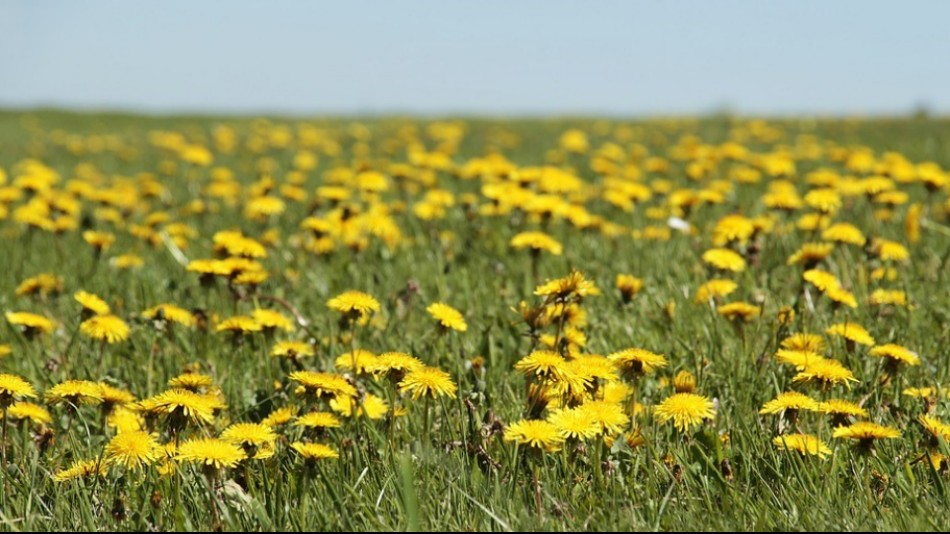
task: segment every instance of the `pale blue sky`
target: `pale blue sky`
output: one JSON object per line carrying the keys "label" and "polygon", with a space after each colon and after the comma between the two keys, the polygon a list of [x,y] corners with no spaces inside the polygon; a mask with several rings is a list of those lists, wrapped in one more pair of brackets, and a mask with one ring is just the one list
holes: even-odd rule
{"label": "pale blue sky", "polygon": [[325,113],[530,114],[592,114],[631,115],[704,112],[725,107],[742,113],[809,113],[836,114],[908,112],[921,102],[942,113],[950,113],[950,1],[647,1],[381,1],[269,1],[225,0],[105,1],[0,0],[0,106],[53,106],[168,111]]}

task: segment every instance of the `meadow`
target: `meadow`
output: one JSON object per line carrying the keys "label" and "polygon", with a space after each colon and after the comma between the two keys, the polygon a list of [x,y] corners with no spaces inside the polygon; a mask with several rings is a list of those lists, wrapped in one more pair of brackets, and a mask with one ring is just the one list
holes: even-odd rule
{"label": "meadow", "polygon": [[175,117],[6,111],[0,113],[0,406],[2,414],[1,530],[826,530],[947,530],[950,421],[950,181],[950,121],[930,118],[838,119],[469,120]]}

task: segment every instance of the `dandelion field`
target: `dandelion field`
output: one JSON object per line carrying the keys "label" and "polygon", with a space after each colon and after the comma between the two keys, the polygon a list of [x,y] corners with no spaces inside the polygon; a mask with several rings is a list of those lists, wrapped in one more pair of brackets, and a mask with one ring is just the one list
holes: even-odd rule
{"label": "dandelion field", "polygon": [[575,120],[291,120],[0,112],[0,308],[0,412],[2,416],[0,522],[2,530],[580,530],[818,530],[946,530],[950,421],[950,172],[950,122],[932,119],[759,121],[720,118],[635,121]]}

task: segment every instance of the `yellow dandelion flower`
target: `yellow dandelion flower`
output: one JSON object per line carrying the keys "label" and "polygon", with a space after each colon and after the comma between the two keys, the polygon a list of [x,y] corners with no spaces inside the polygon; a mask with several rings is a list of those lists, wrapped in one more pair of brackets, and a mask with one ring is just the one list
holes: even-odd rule
{"label": "yellow dandelion flower", "polygon": [[618,274],[616,278],[616,288],[620,291],[622,299],[626,303],[630,302],[634,296],[640,292],[644,285],[642,280],[630,274]]}
{"label": "yellow dandelion flower", "polygon": [[110,407],[121,406],[135,402],[135,396],[131,393],[125,390],[118,388],[106,383],[100,382],[98,385],[100,390],[100,394],[102,398],[103,403]]}
{"label": "yellow dandelion flower", "polygon": [[781,341],[781,345],[784,349],[803,351],[807,351],[815,353],[819,353],[824,352],[826,346],[824,338],[818,334],[798,333],[787,337]]}
{"label": "yellow dandelion flower", "polygon": [[738,301],[740,302],[733,302],[721,305],[717,309],[717,313],[728,320],[735,321],[741,320],[745,322],[749,322],[759,317],[761,313],[761,308],[746,302]]}
{"label": "yellow dandelion flower", "polygon": [[309,342],[295,341],[282,341],[275,344],[272,348],[270,353],[272,357],[280,357],[287,358],[292,360],[305,357],[310,357],[315,355],[314,347]]}
{"label": "yellow dandelion flower", "polygon": [[819,403],[818,412],[830,415],[837,416],[867,417],[868,413],[866,409],[850,401],[839,399],[829,399],[829,400]]}
{"label": "yellow dandelion flower", "polygon": [[618,377],[618,370],[615,364],[609,358],[599,355],[587,354],[573,356],[575,357],[567,362],[567,367],[571,370],[593,382],[595,380],[601,380],[605,382],[617,381]]}
{"label": "yellow dandelion flower", "polygon": [[301,456],[306,461],[312,462],[329,459],[339,459],[339,454],[329,446],[323,444],[315,443],[293,442],[290,447]]}
{"label": "yellow dandelion flower", "polygon": [[591,416],[590,412],[577,408],[571,408],[553,411],[548,417],[547,421],[554,425],[564,439],[581,440],[589,439],[601,433],[601,427],[595,419]]}
{"label": "yellow dandelion flower", "polygon": [[778,414],[787,411],[817,411],[819,407],[819,402],[806,395],[798,392],[783,392],[774,399],[765,403],[759,411],[760,414]]}
{"label": "yellow dandelion flower", "polygon": [[594,400],[585,402],[577,408],[585,413],[595,421],[604,435],[617,435],[622,433],[627,426],[630,420],[622,405],[615,402],[611,402],[607,399],[605,394],[605,400]]}
{"label": "yellow dandelion flower", "polygon": [[175,459],[179,462],[185,462],[196,463],[215,470],[234,467],[247,457],[244,451],[238,446],[226,440],[214,438],[199,438],[182,442],[179,446]]}
{"label": "yellow dandelion flower", "polygon": [[824,387],[841,384],[849,388],[851,382],[858,382],[851,371],[838,361],[823,358],[820,360],[809,361],[799,373],[793,377],[793,382],[800,383],[819,383]]}
{"label": "yellow dandelion flower", "polygon": [[626,372],[631,372],[637,374],[648,374],[667,366],[668,362],[665,357],[642,348],[629,348],[611,354],[607,357],[616,365]]}
{"label": "yellow dandelion flower", "polygon": [[882,260],[887,261],[894,261],[901,262],[906,261],[910,258],[910,254],[906,247],[899,243],[881,238],[876,238],[872,243],[871,248],[871,252]]}
{"label": "yellow dandelion flower", "polygon": [[697,290],[693,301],[701,305],[707,303],[711,300],[716,300],[729,295],[737,289],[738,284],[732,280],[722,279],[714,279],[702,284]]}
{"label": "yellow dandelion flower", "polygon": [[7,312],[5,316],[8,322],[12,325],[22,328],[28,337],[40,333],[49,334],[57,327],[55,322],[40,315],[27,312]]}
{"label": "yellow dandelion flower", "polygon": [[886,358],[895,363],[902,363],[912,367],[920,364],[920,358],[916,353],[902,346],[895,344],[885,344],[876,346],[869,351],[870,356]]}
{"label": "yellow dandelion flower", "polygon": [[0,375],[0,409],[6,408],[15,401],[25,398],[35,398],[37,395],[35,389],[25,380],[20,376],[4,373]]}
{"label": "yellow dandelion flower", "polygon": [[[379,420],[384,418],[389,411],[389,405],[381,398],[372,394],[366,393],[360,401],[350,397],[339,397],[332,399],[329,403],[330,408],[335,412],[345,417],[351,417],[355,416],[360,417],[364,416],[372,420]],[[400,410],[398,407],[395,412],[396,417],[400,415]]]}
{"label": "yellow dandelion flower", "polygon": [[143,431],[131,431],[118,434],[106,444],[104,461],[110,465],[119,465],[127,469],[134,470],[149,465],[157,460],[160,446],[153,436]]}
{"label": "yellow dandelion flower", "polygon": [[543,350],[533,352],[520,360],[514,365],[515,370],[526,376],[534,376],[543,379],[548,379],[561,380],[565,373],[567,361],[559,354],[552,351]]}
{"label": "yellow dandelion flower", "polygon": [[245,206],[244,213],[247,218],[256,221],[265,221],[270,217],[283,213],[286,209],[286,205],[284,201],[277,197],[269,196],[262,196],[249,200]]}
{"label": "yellow dandelion flower", "polygon": [[98,383],[84,380],[69,380],[62,383],[58,384],[47,390],[44,396],[44,400],[48,404],[54,405],[62,403],[68,403],[73,405],[86,404],[100,404],[103,400],[102,389]]}
{"label": "yellow dandelion flower", "polygon": [[193,314],[189,311],[174,305],[166,303],[157,305],[142,312],[141,315],[143,318],[155,321],[168,321],[188,327],[192,327],[196,324],[196,320]]}
{"label": "yellow dandelion flower", "polygon": [[586,279],[582,273],[574,271],[566,277],[548,281],[535,289],[534,294],[558,302],[564,302],[570,299],[580,299],[589,296],[599,295],[601,293],[593,281]]}
{"label": "yellow dandelion flower", "polygon": [[370,374],[376,363],[376,355],[369,351],[361,349],[357,349],[354,351],[345,353],[336,358],[334,365],[338,370],[350,370],[360,374]]}
{"label": "yellow dandelion flower", "polygon": [[111,428],[115,429],[117,434],[144,430],[146,426],[145,420],[141,415],[138,410],[130,407],[120,406],[114,410],[107,416],[106,425]]}
{"label": "yellow dandelion flower", "polygon": [[775,355],[776,361],[782,364],[791,365],[800,371],[811,364],[827,360],[822,355],[806,350],[779,349]]}
{"label": "yellow dandelion flower", "polygon": [[263,326],[253,318],[249,316],[240,315],[231,317],[218,324],[215,328],[216,332],[229,332],[237,335],[263,331]]}
{"label": "yellow dandelion flower", "polygon": [[461,332],[467,331],[468,326],[460,312],[446,304],[437,301],[426,308],[427,312],[433,317],[442,328],[455,330]]}
{"label": "yellow dandelion flower", "polygon": [[719,248],[733,242],[737,242],[744,245],[748,242],[755,232],[756,228],[752,220],[744,216],[735,214],[725,216],[718,221],[713,229],[712,236],[713,244]]}
{"label": "yellow dandelion flower", "polygon": [[858,306],[856,298],[852,293],[840,287],[833,287],[824,293],[835,303],[845,305],[851,308],[857,308]]}
{"label": "yellow dandelion flower", "polygon": [[856,323],[837,323],[826,329],[826,334],[840,336],[850,342],[869,346],[873,346],[875,342],[874,338],[860,325]]}
{"label": "yellow dandelion flower", "polygon": [[97,315],[82,322],[80,326],[80,332],[90,338],[99,341],[103,341],[110,344],[118,343],[128,339],[130,332],[128,324],[118,317],[114,315]]}
{"label": "yellow dandelion flower", "polygon": [[46,296],[58,293],[62,291],[64,286],[63,278],[50,273],[41,273],[41,274],[28,278],[19,284],[15,291],[15,296],[20,297],[34,295]]}
{"label": "yellow dandelion flower", "polygon": [[703,261],[719,270],[723,271],[740,272],[745,270],[746,266],[745,260],[737,253],[728,249],[716,248],[705,251],[702,257]]}
{"label": "yellow dandelion flower", "polygon": [[835,223],[824,230],[821,235],[821,239],[827,241],[848,244],[852,244],[858,246],[864,246],[866,239],[862,232],[854,225],[847,223]]}
{"label": "yellow dandelion flower", "polygon": [[696,383],[697,383],[695,375],[685,370],[680,370],[674,377],[672,382],[675,393],[693,393],[696,389]]}
{"label": "yellow dandelion flower", "polygon": [[835,213],[842,205],[842,199],[838,192],[832,189],[823,188],[821,189],[814,189],[806,194],[804,198],[805,203],[810,207],[826,214]]}
{"label": "yellow dandelion flower", "polygon": [[252,318],[266,330],[275,330],[279,329],[288,332],[292,332],[295,326],[291,320],[279,312],[273,310],[263,309],[255,309],[252,313]]}
{"label": "yellow dandelion flower", "polygon": [[210,424],[214,419],[214,414],[216,406],[208,396],[182,389],[171,389],[148,399],[143,400],[140,404],[145,412],[164,415],[168,421],[176,425],[180,425],[188,421],[194,424]]}
{"label": "yellow dandelion flower", "polygon": [[602,400],[612,404],[621,404],[628,400],[628,399],[633,392],[633,388],[625,383],[620,381],[611,381],[603,385],[602,391]]}
{"label": "yellow dandelion flower", "polygon": [[88,230],[82,234],[84,240],[95,249],[100,252],[109,248],[115,241],[115,236],[108,232],[104,232]]}
{"label": "yellow dandelion flower", "polygon": [[310,412],[296,418],[293,424],[295,426],[311,429],[315,429],[338,428],[342,426],[341,422],[334,414],[327,412]]}
{"label": "yellow dandelion flower", "polygon": [[432,398],[440,396],[447,396],[455,399],[457,387],[448,373],[433,367],[424,366],[408,372],[398,386],[401,393],[409,393],[413,401],[427,395]]}
{"label": "yellow dandelion flower", "polygon": [[187,390],[194,392],[210,388],[214,385],[212,377],[199,373],[193,373],[187,372],[173,378],[168,381],[168,386],[172,388]]}
{"label": "yellow dandelion flower", "polygon": [[111,310],[110,306],[101,298],[93,294],[83,291],[79,291],[74,294],[74,299],[85,309],[95,315],[106,315],[110,314]]}
{"label": "yellow dandelion flower", "polygon": [[244,236],[240,231],[234,231],[227,230],[217,232],[211,237],[216,251],[233,257],[252,258],[265,258],[268,256],[266,248],[259,242],[249,237]]}
{"label": "yellow dandelion flower", "polygon": [[365,293],[358,291],[350,290],[338,295],[327,302],[327,306],[332,310],[338,311],[346,315],[352,315],[357,317],[361,317],[380,310],[380,304],[375,298]]}
{"label": "yellow dandelion flower", "polygon": [[676,393],[663,401],[655,408],[655,415],[663,422],[673,421],[675,427],[684,433],[692,426],[698,425],[705,419],[711,419],[715,417],[714,406],[711,400],[703,396],[691,393]]}
{"label": "yellow dandelion flower", "polygon": [[871,422],[857,422],[847,426],[839,426],[834,429],[833,434],[833,438],[852,439],[860,441],[863,445],[867,445],[878,439],[895,439],[900,437],[901,433],[896,429]]}
{"label": "yellow dandelion flower", "polygon": [[834,249],[834,245],[830,243],[805,243],[787,259],[787,265],[803,265],[810,268],[828,257]]}
{"label": "yellow dandelion flower", "polygon": [[921,425],[932,437],[936,439],[950,442],[950,425],[946,424],[935,417],[928,415],[922,415],[918,417],[918,421]]}
{"label": "yellow dandelion flower", "polygon": [[138,268],[144,266],[144,259],[137,255],[129,253],[117,256],[110,260],[111,265],[115,268],[121,270]]}
{"label": "yellow dandelion flower", "polygon": [[291,374],[289,378],[298,383],[303,387],[305,392],[313,395],[319,398],[329,398],[342,396],[353,397],[357,396],[357,391],[355,387],[342,376],[334,374],[328,373],[309,371],[298,371]]}
{"label": "yellow dandelion flower", "polygon": [[554,452],[560,449],[565,437],[556,425],[547,421],[539,420],[522,420],[505,427],[503,440],[547,452]]}
{"label": "yellow dandelion flower", "polygon": [[291,422],[296,416],[298,409],[294,406],[287,406],[273,410],[261,423],[272,428],[282,426]]}
{"label": "yellow dandelion flower", "polygon": [[775,437],[773,440],[773,445],[782,450],[792,451],[797,452],[802,455],[818,456],[820,458],[824,458],[830,455],[832,451],[825,443],[815,436],[806,434],[789,434]]}
{"label": "yellow dandelion flower", "polygon": [[894,290],[878,289],[873,291],[869,297],[869,304],[873,306],[881,306],[890,305],[902,307],[908,307],[908,302],[906,292],[899,290]]}
{"label": "yellow dandelion flower", "polygon": [[556,256],[560,256],[563,252],[563,248],[562,244],[547,234],[542,232],[530,231],[528,232],[522,232],[514,236],[509,243],[511,247],[517,250],[529,249],[534,252],[538,253],[544,251]]}
{"label": "yellow dandelion flower", "polygon": [[387,352],[378,356],[369,368],[369,371],[378,376],[384,375],[396,379],[401,380],[406,373],[424,366],[423,362],[417,358],[408,354],[399,352]]}
{"label": "yellow dandelion flower", "polygon": [[230,426],[221,433],[221,439],[242,447],[247,457],[255,459],[264,459],[272,457],[275,453],[275,443],[277,439],[277,435],[270,426],[259,423],[237,423]]}
{"label": "yellow dandelion flower", "polygon": [[811,269],[803,272],[803,279],[813,285],[824,293],[830,289],[840,287],[840,283],[834,275],[826,271],[819,269]]}
{"label": "yellow dandelion flower", "polygon": [[[24,401],[20,401],[12,404],[6,411],[6,415],[13,420],[18,421],[28,420],[37,425],[47,425],[52,423],[52,417],[46,408],[36,404]],[[0,393],[0,398],[2,398],[3,393]],[[0,400],[0,406],[4,402]]]}
{"label": "yellow dandelion flower", "polygon": [[87,478],[104,477],[107,473],[107,468],[105,463],[98,460],[76,460],[70,467],[56,472],[53,476],[53,480],[58,483],[63,483],[82,478]]}

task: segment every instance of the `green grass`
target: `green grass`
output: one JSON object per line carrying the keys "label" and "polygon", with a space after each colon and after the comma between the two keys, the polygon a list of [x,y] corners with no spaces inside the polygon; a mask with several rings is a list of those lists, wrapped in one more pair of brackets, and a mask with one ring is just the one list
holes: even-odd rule
{"label": "green grass", "polygon": [[[310,202],[287,202],[287,212],[265,223],[245,220],[240,203],[203,216],[178,214],[208,180],[208,169],[161,170],[162,161],[176,158],[147,143],[151,130],[175,130],[206,144],[215,125],[229,124],[244,141],[250,133],[283,125],[315,124],[340,143],[339,155],[320,154],[319,168],[307,174],[304,187],[311,195],[329,169],[407,161],[405,145],[391,141],[410,125],[430,151],[438,144],[424,134],[427,123],[408,119],[366,119],[372,137],[359,149],[343,119],[277,119],[264,123],[238,118],[86,115],[46,112],[0,112],[0,166],[14,182],[13,166],[25,158],[36,158],[60,174],[59,191],[78,178],[77,165],[91,164],[102,173],[101,187],[152,172],[168,190],[164,196],[133,205],[120,226],[98,219],[94,201],[83,201],[81,227],[112,231],[118,240],[100,259],[76,230],[59,236],[14,224],[11,213],[30,197],[8,203],[10,215],[0,223],[0,309],[40,312],[60,324],[55,333],[30,341],[5,321],[0,325],[0,341],[14,350],[0,361],[0,372],[22,375],[41,392],[68,378],[109,381],[142,399],[165,390],[167,381],[195,361],[222,387],[228,407],[204,433],[215,434],[230,422],[259,421],[275,407],[298,403],[286,378],[292,367],[267,356],[273,341],[257,334],[236,345],[226,336],[195,328],[157,332],[138,312],[165,301],[225,319],[276,298],[289,302],[310,324],[289,338],[313,337],[320,345],[308,368],[331,369],[335,358],[349,347],[339,342],[338,316],[325,306],[328,299],[347,289],[366,291],[383,304],[374,321],[357,330],[355,345],[376,352],[405,351],[450,372],[460,388],[458,398],[435,401],[430,433],[424,433],[423,401],[412,402],[390,435],[386,421],[348,420],[325,438],[341,455],[309,473],[287,444],[298,436],[286,430],[275,457],[228,472],[215,494],[226,530],[587,530],[818,530],[946,530],[948,476],[915,461],[927,450],[917,418],[924,402],[899,394],[904,387],[947,384],[950,371],[950,292],[946,291],[950,252],[946,189],[930,194],[919,184],[898,185],[911,196],[888,223],[873,219],[873,206],[861,196],[847,203],[836,219],[853,223],[868,235],[902,241],[912,253],[896,282],[873,282],[868,274],[877,264],[858,248],[839,247],[825,265],[856,295],[859,308],[835,310],[813,290],[815,312],[801,302],[801,269],[785,261],[809,237],[795,230],[763,238],[760,263],[737,276],[735,299],[763,302],[763,317],[738,330],[708,307],[692,303],[692,293],[712,275],[700,260],[716,221],[731,212],[754,216],[767,212],[759,200],[768,183],[736,186],[724,204],[700,207],[689,216],[696,235],[673,234],[669,241],[606,237],[555,218],[544,229],[564,245],[563,256],[541,255],[540,279],[560,277],[577,268],[596,282],[604,294],[586,299],[588,353],[606,354],[634,346],[666,355],[671,366],[639,383],[635,398],[648,408],[634,420],[646,443],[632,451],[621,440],[603,453],[609,468],[597,468],[597,442],[535,458],[503,441],[494,422],[516,422],[526,412],[525,381],[512,368],[533,346],[513,309],[521,300],[538,304],[529,257],[507,246],[514,233],[541,228],[523,216],[468,217],[459,202],[438,222],[414,218],[411,208],[426,192],[384,193],[405,240],[392,249],[373,239],[364,251],[317,256],[294,246],[300,220],[313,212]],[[9,425],[0,501],[2,530],[202,530],[214,527],[205,478],[185,464],[171,477],[160,477],[155,467],[125,475],[116,467],[103,479],[56,484],[51,475],[75,459],[98,459],[111,436],[97,408],[84,406],[71,415],[61,407],[50,407],[52,440],[41,454],[38,428]],[[860,381],[849,390],[837,386],[834,395],[865,403],[870,420],[902,429],[902,438],[877,445],[875,455],[860,454],[850,443],[832,439],[828,420],[804,413],[798,426],[823,438],[835,452],[826,460],[790,454],[773,448],[777,418],[757,415],[762,404],[792,387],[790,371],[768,358],[787,332],[818,332],[846,318],[863,324],[880,343],[897,342],[918,352],[923,362],[881,387],[879,361],[830,339],[828,355],[844,362]],[[713,145],[727,141],[745,122],[721,119],[600,123],[592,120],[470,120],[453,160],[458,164],[487,154],[502,130],[518,135],[519,145],[501,151],[518,166],[542,165],[564,131],[575,126],[589,132],[592,148],[609,141],[665,157],[670,146],[687,133]],[[223,283],[204,289],[163,243],[152,248],[128,230],[159,209],[196,231],[182,251],[189,260],[212,257],[211,235],[235,227],[256,238],[275,228],[281,239],[263,262],[271,276],[258,292],[236,301]],[[793,144],[801,133],[844,147],[867,146],[877,155],[897,151],[915,163],[931,161],[950,169],[950,123],[944,120],[786,120],[770,122],[783,133],[779,144]],[[682,369],[696,374],[700,391],[718,402],[715,420],[685,435],[653,418],[651,407],[672,392],[663,382]],[[105,347],[78,334],[79,307],[71,295],[80,288],[101,296],[133,327],[129,341]],[[214,166],[228,167],[245,187],[259,178],[254,166],[262,155],[274,159],[276,183],[284,184],[297,147],[215,154]],[[593,198],[587,209],[631,230],[666,223],[647,218],[648,208],[665,205],[659,194],[629,214]],[[462,310],[470,328],[464,333],[439,334],[424,308],[438,300]],[[46,271],[64,277],[61,295],[36,299],[13,294],[20,281]],[[69,152],[57,130],[87,142],[92,135],[110,135],[131,151]],[[866,305],[869,292],[881,286],[905,290],[914,308],[884,310]],[[643,291],[625,307],[613,285],[617,273],[632,273],[645,281]],[[433,171],[438,186],[455,194],[480,193],[482,182]],[[911,246],[903,228],[908,204],[925,206],[921,240]],[[804,195],[806,173],[825,166],[844,172],[839,161],[797,160],[797,186]],[[107,259],[128,251],[140,254],[147,264],[134,271],[113,270]],[[602,182],[590,168],[589,155],[568,155],[565,161],[590,185]],[[799,304],[795,326],[779,333],[775,317],[780,306]],[[682,163],[673,160],[668,179],[685,188],[705,185],[685,178]],[[411,280],[420,287],[404,314],[398,299]],[[466,365],[474,355],[485,358],[484,372],[474,372]],[[747,142],[750,151],[774,151],[775,143]],[[950,418],[945,396],[934,407],[937,417]],[[617,141],[617,126],[630,126],[634,138]],[[362,384],[383,397],[386,387],[361,378]],[[711,178],[727,179],[729,163],[721,163]],[[538,465],[541,509],[531,475]],[[663,312],[669,302],[677,303],[673,320]]]}

